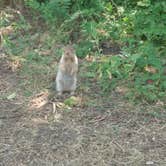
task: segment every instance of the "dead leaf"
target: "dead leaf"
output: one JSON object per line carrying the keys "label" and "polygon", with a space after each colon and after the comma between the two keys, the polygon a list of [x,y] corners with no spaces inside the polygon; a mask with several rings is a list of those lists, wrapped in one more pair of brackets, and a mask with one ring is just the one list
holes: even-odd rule
{"label": "dead leaf", "polygon": [[87,55],[85,59],[89,62],[94,62],[95,60],[94,56]]}
{"label": "dead leaf", "polygon": [[65,104],[60,102],[57,102],[56,104],[57,108],[64,108],[65,106]]}
{"label": "dead leaf", "polygon": [[157,69],[151,66],[147,66],[143,69],[146,69],[144,70],[150,73],[155,74],[157,71]]}
{"label": "dead leaf", "polygon": [[24,58],[16,57],[18,56],[13,56],[10,61],[7,61],[7,62],[9,69],[10,69],[14,72],[21,68],[22,64],[23,61],[24,63],[25,59]]}
{"label": "dead leaf", "polygon": [[14,99],[16,97],[16,93],[15,92],[13,93],[8,96],[7,97],[8,100]]}
{"label": "dead leaf", "polygon": [[38,94],[37,94],[35,98],[33,98],[30,102],[30,108],[37,108],[37,109],[42,107],[43,106],[48,103],[48,97],[49,93],[47,92],[42,92]]}
{"label": "dead leaf", "polygon": [[126,87],[122,86],[117,86],[115,90],[117,92],[124,95],[125,94],[130,90]]}
{"label": "dead leaf", "polygon": [[0,35],[8,35],[13,32],[14,32],[14,30],[12,26],[6,26],[8,27],[4,27],[0,29]]}
{"label": "dead leaf", "polygon": [[47,56],[51,55],[51,50],[45,50],[37,52],[39,53],[39,55],[43,56]]}
{"label": "dead leaf", "polygon": [[159,100],[160,101],[157,101],[156,105],[159,106],[164,106],[164,102],[163,102]]}
{"label": "dead leaf", "polygon": [[11,70],[14,72],[18,70],[20,67],[21,69],[21,61],[19,60],[14,60],[16,61],[12,61],[10,64]]}
{"label": "dead leaf", "polygon": [[102,35],[107,35],[108,33],[103,29],[97,29],[97,32]]}

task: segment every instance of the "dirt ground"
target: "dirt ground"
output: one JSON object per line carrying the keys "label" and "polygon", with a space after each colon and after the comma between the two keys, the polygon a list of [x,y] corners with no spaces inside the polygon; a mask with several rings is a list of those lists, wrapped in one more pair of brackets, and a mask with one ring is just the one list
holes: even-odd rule
{"label": "dirt ground", "polygon": [[[49,101],[39,109],[33,108],[29,108],[29,98],[25,98],[22,94],[21,89],[17,86],[21,78],[19,76],[16,72],[12,72],[8,66],[5,58],[0,58],[0,91],[1,95],[0,102],[0,166],[94,166],[142,166],[146,165],[159,166],[166,166],[166,116],[164,108],[159,105],[132,105],[115,93],[110,94],[110,96],[108,100],[103,99],[101,95],[96,92],[95,88],[89,93],[76,93],[77,97],[83,96],[98,100],[98,105],[94,104],[88,105],[80,105],[72,107],[69,109],[58,107],[58,98],[53,102]],[[12,92],[17,92],[16,96]]]}
{"label": "dirt ground", "polygon": [[[108,97],[104,97],[100,92],[95,82],[82,77],[83,72],[79,71],[79,78],[77,91],[75,97],[79,99],[78,104],[68,107],[64,104],[64,99],[59,99],[51,95],[50,91],[32,95],[32,97],[26,96],[24,86],[20,86],[21,82],[28,78],[20,76],[19,72],[12,70],[7,58],[0,48],[0,166],[166,166],[166,112],[165,107],[162,102],[152,104],[134,104],[124,99],[120,93],[116,92],[112,92]],[[38,72],[34,73],[34,77],[41,76]],[[40,44],[31,42],[32,47]],[[28,64],[27,67],[34,67]],[[57,92],[51,90],[53,94]],[[35,38],[35,35],[29,35],[31,36]],[[42,78],[45,78],[44,73]]]}

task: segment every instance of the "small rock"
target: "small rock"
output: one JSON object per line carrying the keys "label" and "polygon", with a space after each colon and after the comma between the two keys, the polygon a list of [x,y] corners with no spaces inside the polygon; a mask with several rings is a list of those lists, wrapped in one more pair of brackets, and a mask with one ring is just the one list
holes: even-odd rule
{"label": "small rock", "polygon": [[148,161],[147,160],[146,165],[153,165],[155,163],[152,161]]}

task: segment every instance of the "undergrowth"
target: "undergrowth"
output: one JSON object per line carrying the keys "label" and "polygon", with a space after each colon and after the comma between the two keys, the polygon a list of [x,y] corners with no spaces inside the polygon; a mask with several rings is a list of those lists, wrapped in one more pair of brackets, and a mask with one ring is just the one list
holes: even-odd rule
{"label": "undergrowth", "polygon": [[[48,27],[50,37],[49,41],[43,42],[48,46],[46,49],[52,49],[52,45],[56,43],[65,44],[74,43],[78,57],[83,59],[88,56],[94,57],[94,59],[89,67],[92,75],[100,85],[102,90],[105,95],[118,86],[126,88],[125,95],[128,99],[136,101],[143,100],[150,102],[155,102],[159,100],[165,100],[166,96],[166,47],[166,32],[165,28],[166,24],[166,2],[163,0],[159,1],[145,0],[135,1],[129,0],[125,1],[119,0],[117,2],[104,0],[105,1],[97,0],[90,1],[84,0],[80,0],[76,1],[72,0],[47,0],[43,1],[32,0],[28,1],[25,1],[26,6],[33,12],[38,12],[40,19],[44,20]],[[26,61],[25,65],[34,63],[34,66],[41,62],[43,66],[47,64],[49,60],[51,64],[52,58],[41,57],[38,53],[31,52],[25,57]],[[101,45],[102,42],[111,43],[115,43],[121,48],[120,52],[115,54],[103,55],[103,48]],[[19,54],[19,49],[22,50],[24,41],[19,47],[13,47],[9,40],[4,38],[9,48],[16,48],[11,50],[15,54]],[[23,17],[20,17],[21,23],[16,25],[22,29],[26,30],[27,27]],[[4,21],[3,19],[2,24],[5,25]]]}

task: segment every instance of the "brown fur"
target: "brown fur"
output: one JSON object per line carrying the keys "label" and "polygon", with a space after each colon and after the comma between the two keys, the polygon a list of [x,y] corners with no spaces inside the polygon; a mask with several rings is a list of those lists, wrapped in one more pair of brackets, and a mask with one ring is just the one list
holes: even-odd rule
{"label": "brown fur", "polygon": [[60,60],[58,71],[56,79],[56,88],[59,94],[62,94],[62,92],[67,91],[71,92],[73,93],[76,88],[77,76],[78,67],[78,63],[77,56],[76,56],[74,48],[71,46],[66,46],[64,50],[64,54],[62,56]]}

